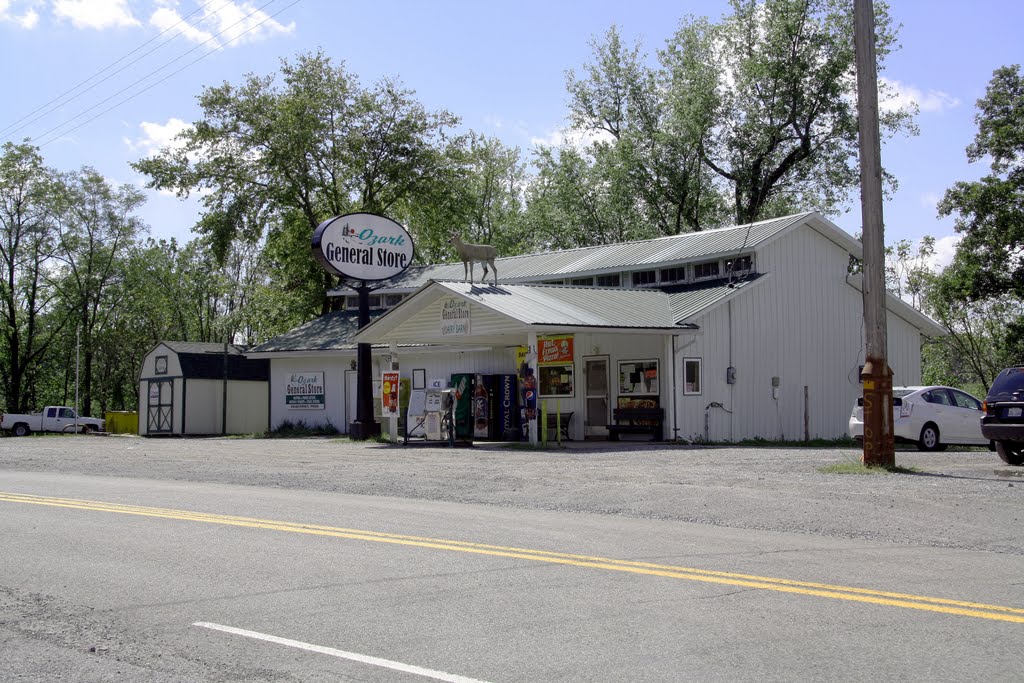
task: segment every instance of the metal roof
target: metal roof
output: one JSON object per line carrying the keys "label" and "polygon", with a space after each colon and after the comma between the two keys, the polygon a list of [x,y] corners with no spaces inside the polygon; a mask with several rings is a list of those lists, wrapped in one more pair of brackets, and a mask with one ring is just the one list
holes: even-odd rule
{"label": "metal roof", "polygon": [[[590,275],[623,270],[636,270],[644,266],[661,267],[734,253],[751,251],[779,233],[816,215],[811,212],[772,219],[750,224],[629,242],[498,258],[496,262],[499,283]],[[461,280],[465,277],[462,262],[411,267],[393,279],[380,283],[383,289],[406,289],[419,287],[431,280]],[[474,276],[479,279],[482,274],[481,264],[475,264]],[[344,295],[350,292],[346,289],[331,290],[331,295]]]}
{"label": "metal roof", "polygon": [[534,284],[483,286],[460,282],[437,282],[438,286],[488,307],[495,311],[530,325],[551,325],[620,328],[675,328],[668,296],[657,290],[609,288]]}
{"label": "metal roof", "polygon": [[[162,344],[172,351],[179,354],[185,353],[194,354],[200,354],[204,353],[224,355],[224,343],[204,342],[170,341],[163,341]],[[242,355],[248,348],[242,345],[228,344],[228,355]]]}
{"label": "metal roof", "polygon": [[[290,351],[342,350],[352,349],[356,344],[350,340],[358,329],[358,311],[335,311],[314,319],[250,349],[249,353],[281,352]],[[378,317],[382,312],[372,312],[371,317]]]}
{"label": "metal roof", "polygon": [[674,318],[677,323],[685,321],[715,305],[730,296],[749,286],[765,275],[752,273],[729,281],[720,279],[710,282],[679,286],[665,289],[669,297]]}

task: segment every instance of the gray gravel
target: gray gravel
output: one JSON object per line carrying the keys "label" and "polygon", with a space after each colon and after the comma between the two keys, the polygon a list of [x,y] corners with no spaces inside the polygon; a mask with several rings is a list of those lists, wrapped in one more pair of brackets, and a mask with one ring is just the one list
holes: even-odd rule
{"label": "gray gravel", "polygon": [[860,461],[860,451],[852,449],[706,447],[623,443],[617,448],[591,443],[544,451],[484,444],[469,448],[407,447],[333,439],[145,439],[137,437],[36,436],[0,439],[0,471],[47,472],[286,488],[587,513],[676,520],[723,527],[757,529],[1024,555],[1024,468],[1006,468],[994,453],[979,449],[926,454],[910,450],[897,452],[897,464],[915,472],[862,475],[820,473],[819,468],[836,463]]}

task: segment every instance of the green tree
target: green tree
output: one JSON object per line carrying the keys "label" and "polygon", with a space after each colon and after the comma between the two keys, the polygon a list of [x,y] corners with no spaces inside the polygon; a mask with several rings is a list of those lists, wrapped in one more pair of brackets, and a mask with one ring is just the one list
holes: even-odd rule
{"label": "green tree", "polygon": [[[687,18],[659,55],[666,74],[666,93],[679,126],[699,142],[701,159],[725,182],[732,199],[737,224],[812,207],[826,214],[835,212],[858,184],[856,108],[852,10],[848,0],[731,0],[732,12],[716,25],[705,19]],[[875,2],[876,52],[879,66],[896,46],[896,31],[884,2]],[[910,109],[882,112],[880,124],[883,135],[914,131]]]}
{"label": "green tree", "polygon": [[[60,291],[63,302],[81,337],[82,357],[80,407],[84,414],[91,414],[93,401],[95,346],[95,340],[105,329],[129,292],[124,286],[124,260],[138,237],[146,228],[134,213],[145,201],[144,194],[128,184],[114,188],[94,169],[87,167],[76,173],[62,176],[59,209],[56,214],[57,231],[54,258],[61,266],[55,270],[53,284]],[[105,397],[108,393],[102,390],[98,394]],[[101,410],[107,406],[101,401]]]}
{"label": "green tree", "polygon": [[[940,216],[955,215],[955,229],[964,237],[958,245],[952,264],[943,275],[937,295],[942,305],[955,311],[966,305],[993,313],[991,344],[995,344],[996,365],[1024,364],[1024,210],[1024,83],[1018,64],[996,69],[984,95],[979,101],[975,118],[979,131],[966,150],[971,163],[990,158],[990,173],[976,182],[960,181],[948,190],[939,206]],[[987,381],[991,381],[992,367],[986,371]]]}
{"label": "green tree", "polygon": [[[398,220],[406,219],[415,203],[434,199],[423,195],[438,188],[431,180],[444,164],[447,133],[459,121],[447,111],[429,112],[414,97],[414,93],[387,79],[365,89],[350,72],[319,51],[281,62],[280,77],[249,75],[240,86],[228,84],[205,89],[199,99],[204,116],[178,137],[179,146],[162,150],[157,156],[137,162],[133,167],[150,177],[149,187],[173,189],[183,195],[206,188],[198,231],[208,236],[218,262],[223,264],[236,237],[251,242],[263,237],[263,226],[292,222],[301,215],[309,234],[328,217],[358,210],[387,214]],[[323,272],[320,276],[322,311],[330,306],[323,294],[338,282]]]}
{"label": "green tree", "polygon": [[55,247],[55,219],[59,196],[54,172],[45,166],[37,148],[30,145],[5,143],[0,161],[0,316],[0,383],[8,411],[27,411],[33,407],[31,389],[48,349],[61,334],[66,320],[47,320],[47,314],[53,310],[54,291],[46,277]]}
{"label": "green tree", "polygon": [[656,228],[656,234],[673,234],[715,226],[721,219],[722,199],[712,186],[710,170],[701,158],[699,140],[690,125],[681,125],[664,94],[668,85],[659,73],[647,66],[639,45],[626,47],[614,25],[600,42],[592,41],[593,61],[584,66],[582,77],[569,70],[566,76],[572,129],[595,137],[586,150],[596,166],[604,169],[601,175],[611,184],[635,198],[640,219]]}

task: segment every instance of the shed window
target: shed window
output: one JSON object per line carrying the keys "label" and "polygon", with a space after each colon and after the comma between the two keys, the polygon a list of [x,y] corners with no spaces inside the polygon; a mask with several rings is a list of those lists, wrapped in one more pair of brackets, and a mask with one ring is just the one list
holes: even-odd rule
{"label": "shed window", "polygon": [[685,358],[683,362],[684,386],[684,395],[697,395],[702,393],[701,377],[702,365],[702,359],[698,358]]}
{"label": "shed window", "polygon": [[710,262],[696,264],[694,267],[694,271],[695,279],[709,278],[718,276],[720,272],[718,261]]}
{"label": "shed window", "polygon": [[653,270],[649,270],[645,271],[637,271],[632,273],[632,282],[634,286],[639,286],[652,285],[657,283],[657,271]]}
{"label": "shed window", "polygon": [[617,287],[621,286],[621,278],[619,273],[615,273],[613,274],[609,274],[597,276],[597,285],[604,287]]}

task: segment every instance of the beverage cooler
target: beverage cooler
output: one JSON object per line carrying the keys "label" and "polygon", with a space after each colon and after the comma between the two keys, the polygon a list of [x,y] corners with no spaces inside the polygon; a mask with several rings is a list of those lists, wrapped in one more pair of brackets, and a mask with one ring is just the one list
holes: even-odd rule
{"label": "beverage cooler", "polygon": [[472,440],[474,433],[473,407],[472,403],[474,384],[474,375],[467,373],[452,373],[451,378],[451,385],[453,392],[453,413],[455,424],[455,438],[459,440]]}
{"label": "beverage cooler", "polygon": [[521,439],[521,433],[519,409],[519,392],[517,376],[513,374],[498,374],[489,376],[493,390],[490,394],[491,414],[490,429],[491,439],[507,441],[517,441]]}
{"label": "beverage cooler", "polygon": [[495,440],[495,417],[494,404],[491,398],[495,392],[494,375],[476,374],[474,380],[472,407],[473,411],[473,438],[481,440]]}

